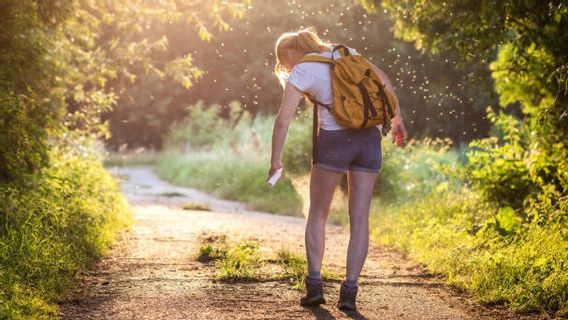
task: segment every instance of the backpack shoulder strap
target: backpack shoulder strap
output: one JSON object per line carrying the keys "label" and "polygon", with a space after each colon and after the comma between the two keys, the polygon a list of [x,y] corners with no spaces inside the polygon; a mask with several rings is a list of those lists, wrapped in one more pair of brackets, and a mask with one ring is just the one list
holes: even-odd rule
{"label": "backpack shoulder strap", "polygon": [[314,62],[325,63],[333,65],[335,62],[330,58],[325,57],[321,56],[311,55],[306,55],[301,59],[300,63],[309,62]]}
{"label": "backpack shoulder strap", "polygon": [[335,51],[339,51],[342,57],[343,56],[349,56],[350,54],[349,49],[345,46],[341,44],[337,44],[333,46],[332,55],[332,57],[335,52]]}

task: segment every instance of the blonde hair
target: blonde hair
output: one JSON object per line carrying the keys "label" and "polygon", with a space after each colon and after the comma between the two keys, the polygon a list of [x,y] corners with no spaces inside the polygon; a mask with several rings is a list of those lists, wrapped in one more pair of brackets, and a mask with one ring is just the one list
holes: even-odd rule
{"label": "blonde hair", "polygon": [[276,42],[275,47],[275,55],[276,59],[275,68],[275,74],[283,86],[291,70],[288,70],[283,66],[282,61],[286,60],[288,56],[286,49],[293,49],[305,55],[305,54],[326,51],[331,51],[329,48],[329,43],[322,40],[317,34],[314,28],[305,28],[295,32],[288,32],[281,35]]}

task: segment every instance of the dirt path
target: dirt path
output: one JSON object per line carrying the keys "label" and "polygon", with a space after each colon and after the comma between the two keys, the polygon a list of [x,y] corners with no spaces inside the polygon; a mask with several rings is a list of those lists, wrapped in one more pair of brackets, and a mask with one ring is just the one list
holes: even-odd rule
{"label": "dirt path", "polygon": [[[301,308],[297,302],[302,293],[294,289],[284,278],[268,276],[257,282],[231,284],[214,281],[215,267],[195,261],[200,244],[200,237],[225,234],[229,241],[248,239],[259,241],[267,255],[282,248],[288,248],[303,253],[304,219],[247,211],[243,205],[216,199],[198,191],[174,186],[160,180],[147,168],[112,169],[123,178],[122,188],[134,211],[136,222],[132,232],[122,235],[108,256],[97,263],[91,272],[83,275],[81,284],[71,298],[60,303],[61,319],[340,319],[344,318],[367,319],[520,319],[519,315],[512,315],[502,310],[488,309],[478,305],[466,296],[444,286],[438,278],[425,274],[420,267],[394,252],[378,246],[372,246],[361,279],[361,289],[358,313],[343,313],[334,306],[338,295],[339,281],[326,283],[327,303],[320,308]],[[327,248],[324,265],[342,275],[348,237],[345,228],[330,225],[326,236]],[[182,210],[182,205],[190,201],[207,204],[213,212]]]}

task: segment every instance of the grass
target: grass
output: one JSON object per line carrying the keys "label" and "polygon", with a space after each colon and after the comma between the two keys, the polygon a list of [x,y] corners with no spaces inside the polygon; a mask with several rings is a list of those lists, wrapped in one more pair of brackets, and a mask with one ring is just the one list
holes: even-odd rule
{"label": "grass", "polygon": [[[309,133],[310,119],[300,117],[305,121],[297,121],[290,129],[287,149],[285,153],[286,167],[282,179],[271,190],[265,181],[269,167],[270,141],[274,118],[268,117],[257,117],[253,119],[237,105],[230,105],[229,119],[220,119],[217,113],[218,109],[213,106],[209,108],[199,104],[192,107],[189,117],[173,127],[166,143],[166,151],[157,163],[157,172],[160,177],[173,183],[206,191],[220,197],[245,203],[252,209],[268,212],[299,216],[302,216],[303,200],[293,185],[294,176],[305,174],[305,170],[309,169],[309,144],[311,140]],[[188,146],[185,153],[179,150],[180,145]]]}
{"label": "grass", "polygon": [[98,160],[66,154],[53,155],[53,164],[40,175],[30,178],[27,184],[0,184],[0,319],[57,319],[57,301],[64,298],[79,272],[86,269],[95,258],[104,254],[113,241],[117,232],[127,228],[133,221],[126,203],[120,194],[117,181],[106,172]]}
{"label": "grass", "polygon": [[272,190],[265,184],[268,160],[244,153],[236,154],[220,151],[210,151],[196,152],[189,155],[185,155],[170,152],[163,155],[157,166],[157,172],[160,177],[179,185],[200,189],[226,199],[235,200],[246,203],[253,209],[262,211],[292,215],[301,215],[302,205],[301,199],[295,190],[289,177],[285,175]]}
{"label": "grass", "polygon": [[178,192],[163,192],[158,195],[170,198],[177,197],[184,197],[185,195],[185,194]]}
{"label": "grass", "polygon": [[249,280],[258,279],[260,275],[260,268],[263,262],[259,248],[260,248],[259,242],[249,241],[242,241],[229,247],[224,256],[220,259],[216,261],[216,265],[219,269],[218,276],[220,280],[230,281],[241,280]]}
{"label": "grass", "polygon": [[[283,269],[282,275],[289,280],[292,285],[297,289],[305,289],[304,279],[307,275],[307,261],[305,255],[302,255],[288,249],[282,248],[277,253],[277,262]],[[321,272],[323,280],[324,279],[340,280],[340,276],[336,273],[323,267]]]}
{"label": "grass", "polygon": [[187,202],[189,203],[185,203],[182,207],[183,210],[190,210],[207,211],[211,211],[211,210],[208,205],[204,204],[197,203],[193,202]]}
{"label": "grass", "polygon": [[222,258],[226,256],[227,250],[227,238],[225,234],[219,235],[201,236],[200,242],[201,240],[202,246],[199,248],[199,252],[196,258],[196,260],[204,263],[208,263]]}
{"label": "grass", "polygon": [[108,152],[103,159],[103,163],[105,167],[118,167],[141,166],[154,166],[158,161],[160,157],[160,152],[155,151],[151,151],[141,148],[134,151],[124,152]]}
{"label": "grass", "polygon": [[417,261],[425,264],[431,272],[443,274],[449,284],[472,292],[480,302],[491,304],[505,304],[518,311],[532,311],[549,312],[561,317],[568,315],[568,232],[560,224],[542,225],[527,225],[522,233],[504,238],[493,226],[495,210],[479,199],[479,195],[465,188],[440,194],[433,194],[418,201],[404,204],[391,205],[372,215],[372,236],[375,241],[401,248]]}
{"label": "grass", "polygon": [[205,263],[213,263],[217,269],[216,279],[223,281],[246,281],[259,279],[260,275],[260,269],[263,264],[264,260],[261,256],[260,246],[258,242],[245,240],[234,243],[227,243],[226,236],[214,236],[202,239],[203,244],[199,249],[196,260]]}
{"label": "grass", "polygon": [[[287,280],[297,289],[302,289],[306,286],[303,281],[307,273],[307,264],[306,257],[291,250],[283,248],[276,253],[276,259],[272,259],[263,255],[260,249],[260,243],[253,241],[242,241],[228,244],[225,237],[220,238],[213,237],[202,240],[203,244],[199,249],[196,260],[205,263],[213,263],[217,269],[216,278],[223,281],[255,281],[267,276],[274,276],[269,269],[267,265],[273,263],[281,268],[281,272],[279,276]],[[336,280],[340,280],[340,276],[336,273],[324,267],[322,271],[322,278]],[[263,273],[264,268],[266,273]]]}
{"label": "grass", "polygon": [[197,256],[196,260],[200,262],[207,263],[209,262],[218,260],[226,256],[227,252],[226,251],[211,244],[207,244],[200,247],[198,256]]}

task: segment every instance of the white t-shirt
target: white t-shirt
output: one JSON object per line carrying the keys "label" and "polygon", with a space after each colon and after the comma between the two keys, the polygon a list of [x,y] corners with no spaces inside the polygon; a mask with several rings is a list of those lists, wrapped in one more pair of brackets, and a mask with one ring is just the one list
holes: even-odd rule
{"label": "white t-shirt", "polygon": [[[292,84],[301,91],[307,93],[316,100],[324,104],[329,105],[333,104],[333,98],[331,82],[330,66],[326,63],[312,62],[303,62],[295,65],[292,70],[288,78],[288,82]],[[347,129],[337,123],[332,114],[324,107],[318,105],[318,109],[319,127],[325,130],[336,130]],[[318,53],[310,53],[306,55],[317,55],[331,58],[331,52],[322,52]],[[359,54],[355,49],[349,48],[350,54],[355,55]],[[341,54],[337,50],[334,54],[335,59],[340,58]]]}

